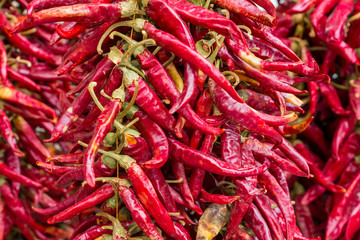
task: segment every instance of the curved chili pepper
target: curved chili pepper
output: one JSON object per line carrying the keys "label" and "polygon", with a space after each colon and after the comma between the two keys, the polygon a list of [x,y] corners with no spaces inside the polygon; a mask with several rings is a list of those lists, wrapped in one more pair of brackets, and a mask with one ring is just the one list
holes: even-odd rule
{"label": "curved chili pepper", "polygon": [[[113,68],[108,80],[105,85],[103,90],[106,94],[111,95],[112,92],[116,89],[120,87],[122,83],[121,78],[122,80],[122,71],[121,71],[117,68]],[[77,127],[75,131],[81,131],[85,129],[94,123],[99,116],[101,112],[101,110],[95,105],[94,105],[90,112],[87,115],[82,124]],[[104,107],[109,101],[110,100],[102,95],[101,94],[98,98],[99,101]]]}
{"label": "curved chili pepper", "polygon": [[17,145],[16,139],[12,130],[11,123],[10,123],[8,118],[4,111],[1,108],[0,110],[0,134],[5,140],[9,145],[13,152],[18,156],[24,156],[24,152],[23,154]]}
{"label": "curved chili pepper", "polygon": [[284,236],[279,222],[277,218],[274,214],[272,210],[271,206],[266,195],[260,195],[255,197],[254,201],[257,208],[262,214],[268,224],[268,226],[273,234],[278,240],[283,239],[284,239]]}
{"label": "curved chili pepper", "polygon": [[134,188],[135,192],[142,203],[149,213],[154,219],[159,226],[170,236],[176,237],[177,235],[174,225],[170,216],[156,194],[156,192],[149,179],[146,175],[142,168],[138,165],[134,159],[126,155],[118,155],[114,153],[108,152],[106,155],[114,159],[119,163],[121,167],[125,169],[129,178],[131,181]]}
{"label": "curved chili pepper", "polygon": [[288,13],[292,14],[296,13],[301,13],[305,12],[317,4],[321,0],[300,0],[290,9],[285,12]]}
{"label": "curved chili pepper", "polygon": [[207,29],[210,29],[232,39],[239,39],[246,46],[246,42],[242,33],[236,25],[230,20],[214,11],[204,8],[183,0],[166,0],[167,4],[176,11],[185,22],[189,22],[194,25],[203,27]]}
{"label": "curved chili pepper", "polygon": [[301,123],[289,126],[290,125],[277,126],[277,131],[278,131],[283,135],[298,134],[306,130],[306,129],[310,124],[314,118],[313,116],[302,122]]}
{"label": "curved chili pepper", "polygon": [[[243,177],[255,175],[259,174],[267,169],[267,165],[263,165],[258,168],[240,168],[237,166],[229,163],[223,162],[211,156],[190,148],[175,140],[168,138],[170,150],[170,158],[174,160],[178,161],[192,167],[201,168],[205,170],[219,175],[235,177]],[[198,159],[194,162],[193,159]]]}
{"label": "curved chili pepper", "polygon": [[28,17],[32,16],[32,15],[34,12],[35,11],[50,8],[61,6],[65,6],[83,3],[88,3],[91,1],[89,0],[62,0],[54,2],[46,0],[34,0],[30,2],[27,8],[27,13]]}
{"label": "curved chili pepper", "polygon": [[219,70],[207,60],[198,53],[183,43],[175,37],[163,31],[159,30],[153,25],[147,22],[139,20],[135,24],[137,30],[143,30],[147,32],[151,38],[155,40],[158,45],[164,48],[164,49],[173,53],[177,56],[183,59],[187,62],[200,69],[206,74],[213,79],[236,100],[240,102],[244,102],[238,95],[229,82]]}
{"label": "curved chili pepper", "polygon": [[264,218],[259,210],[254,204],[250,204],[250,206],[244,218],[248,223],[250,228],[252,229],[256,236],[260,239],[268,240],[273,239],[269,228]]}
{"label": "curved chili pepper", "polygon": [[269,126],[249,107],[243,103],[237,102],[233,99],[211,79],[209,81],[209,88],[215,104],[220,111],[224,114],[233,122],[248,130],[253,131],[257,133],[265,136],[273,140],[278,143],[282,142],[281,135],[277,133],[274,129]]}
{"label": "curved chili pepper", "polygon": [[[93,3],[85,4],[78,4],[67,6],[56,7],[42,10],[38,12],[32,14],[31,17],[25,17],[18,22],[15,26],[11,32],[11,34],[20,32],[31,28],[44,23],[47,23],[63,21],[72,21],[93,23],[94,22],[103,22],[112,21],[122,17],[122,18],[132,16],[135,12],[134,10],[135,3],[129,0],[121,3],[110,3],[112,4],[103,3],[91,4]],[[108,14],[103,14],[105,12]]]}
{"label": "curved chili pepper", "polygon": [[[161,28],[167,32],[172,34],[187,45],[193,50],[196,50],[195,43],[188,28],[185,23],[175,11],[168,6],[165,2],[157,0],[152,0],[147,2],[146,8],[147,12],[150,16]],[[169,111],[171,115],[172,114],[189,102],[193,98],[196,93],[197,82],[198,74],[198,70],[194,67],[189,64],[190,63],[185,63],[184,70],[184,79],[185,84],[181,94],[179,98]],[[165,18],[160,16],[167,16]],[[172,27],[176,25],[176,28]],[[171,25],[168,23],[172,23]]]}
{"label": "curved chili pepper", "polygon": [[51,155],[50,154],[48,150],[43,144],[37,136],[32,127],[27,123],[25,119],[20,116],[17,116],[14,120],[14,124],[17,130],[22,133],[25,138],[30,142],[31,140],[32,144],[30,145],[32,145],[35,151],[46,157],[48,157]]}
{"label": "curved chili pepper", "polygon": [[[59,139],[68,129],[79,117],[81,113],[85,111],[86,107],[91,100],[91,96],[87,88],[82,90],[82,91],[71,104],[69,108],[66,111],[60,118],[52,134],[50,139],[43,140],[46,142],[53,142]],[[93,82],[97,83],[94,89],[95,93],[100,92],[101,87],[105,81],[104,75],[106,75],[110,72],[114,65],[110,59],[105,58],[104,62],[96,68],[95,73],[97,73],[100,75],[94,75]]]}
{"label": "curved chili pepper", "polygon": [[55,111],[51,108],[45,104],[21,92],[13,88],[2,86],[0,89],[0,99],[8,101],[12,103],[15,103],[27,108],[39,110],[43,112],[47,115],[51,117],[54,122],[58,121],[57,120],[57,115]]}
{"label": "curved chili pepper", "polygon": [[94,134],[85,152],[84,158],[84,162],[85,178],[89,185],[89,186],[94,187],[95,185],[95,177],[94,166],[93,166],[96,154],[99,147],[102,142],[110,131],[115,119],[120,110],[122,103],[120,103],[119,99],[113,99],[107,104],[97,120],[97,124],[94,131]]}
{"label": "curved chili pepper", "polygon": [[255,154],[271,159],[273,161],[280,167],[284,170],[298,176],[307,176],[307,173],[305,173],[294,164],[282,158],[276,154],[272,151],[268,149],[259,142],[258,140],[254,139],[248,139],[244,142],[243,147],[246,148],[250,150]]}
{"label": "curved chili pepper", "polygon": [[168,158],[168,144],[166,136],[162,129],[154,122],[141,110],[135,107],[133,107],[128,114],[131,119],[139,118],[139,120],[134,124],[140,132],[148,144],[153,155],[152,159],[140,165],[144,168],[159,168],[165,164]]}
{"label": "curved chili pepper", "polygon": [[296,223],[295,217],[295,213],[293,207],[292,207],[290,199],[285,193],[279,185],[274,177],[268,172],[265,172],[259,175],[259,181],[263,183],[264,183],[267,188],[268,191],[274,196],[279,207],[284,216],[286,223],[286,233],[287,239],[292,239],[294,238],[293,233],[294,235],[295,221]]}
{"label": "curved chili pepper", "polygon": [[229,204],[239,199],[241,197],[237,196],[229,196],[218,194],[214,194],[208,193],[205,189],[201,188],[199,197],[199,201],[204,202],[209,202],[221,205],[224,205]]}
{"label": "curved chili pepper", "polygon": [[201,215],[203,214],[203,211],[201,209],[197,204],[185,201],[183,197],[182,197],[180,193],[179,193],[170,186],[169,185],[169,190],[173,200],[178,204],[194,211],[198,214]]}
{"label": "curved chili pepper", "polygon": [[28,55],[33,56],[34,56],[39,59],[47,62],[53,65],[59,65],[61,60],[59,56],[53,54],[52,52],[42,48],[30,42],[26,37],[21,35],[22,34],[14,34],[10,36],[10,33],[13,29],[9,22],[8,22],[6,17],[2,10],[1,12],[0,10],[0,29],[5,35],[11,44],[18,48],[22,52]]}
{"label": "curved chili pepper", "polygon": [[230,214],[230,212],[228,206],[226,205],[211,204],[204,212],[199,221],[199,225],[197,230],[196,239],[199,239],[210,240],[216,237],[219,233],[222,227],[225,226],[229,218]]}
{"label": "curved chili pepper", "polygon": [[353,238],[358,230],[359,230],[360,214],[360,203],[358,203],[352,210],[351,214],[350,214],[349,218],[345,232],[345,240],[349,240],[353,239]]}
{"label": "curved chili pepper", "polygon": [[[6,162],[9,168],[13,171],[18,174],[21,174],[21,166],[20,159],[18,156],[17,157],[13,151],[6,151],[5,156]],[[16,181],[12,181],[11,183],[11,187],[16,196],[17,195],[18,195],[20,191],[21,183]]]}
{"label": "curved chili pepper", "polygon": [[[193,199],[197,199],[200,193],[202,187],[206,172],[202,169],[200,168],[196,168],[192,170],[192,171],[189,182],[189,186],[193,197]],[[201,151],[205,154],[209,154],[211,152],[215,139],[216,139],[214,135],[206,135],[203,140],[200,150]]]}
{"label": "curved chili pepper", "polygon": [[30,179],[25,176],[18,173],[17,173],[8,167],[4,162],[0,161],[0,174],[3,175],[13,181],[16,181],[24,185],[24,186],[37,188],[41,188],[42,186],[41,184]]}
{"label": "curved chili pepper", "polygon": [[360,191],[359,187],[360,185],[360,173],[358,173],[347,190],[344,194],[340,202],[335,206],[333,208],[331,212],[327,221],[326,234],[326,239],[335,239],[339,237],[345,229],[345,226],[349,218],[352,209],[357,205],[358,201],[355,201],[355,197]]}
{"label": "curved chili pepper", "polygon": [[101,203],[114,195],[114,191],[113,187],[109,184],[105,184],[94,192],[75,204],[74,204],[65,210],[48,219],[47,221],[50,225],[55,223],[64,221],[72,218],[83,211],[97,205],[97,204]]}
{"label": "curved chili pepper", "polygon": [[176,161],[170,161],[170,165],[175,178],[176,179],[182,179],[182,181],[178,183],[177,184],[184,200],[189,204],[194,204],[194,200],[190,189],[185,171],[184,164],[181,163]]}
{"label": "curved chili pepper", "polygon": [[13,87],[13,86],[8,79],[7,74],[7,54],[4,43],[1,39],[0,41],[0,76],[2,85],[4,85],[8,87]]}
{"label": "curved chili pepper", "polygon": [[149,239],[154,239],[158,240],[163,239],[161,235],[156,228],[155,224],[151,221],[150,217],[143,206],[138,199],[133,191],[129,188],[125,186],[119,186],[118,189],[120,198],[122,199],[130,212],[134,220]]}
{"label": "curved chili pepper", "polygon": [[234,0],[236,1],[224,0],[216,0],[215,3],[222,7],[235,12],[238,14],[243,15],[257,22],[259,22],[272,27],[277,25],[277,21],[276,16],[272,16],[260,10],[257,6],[253,5],[253,3],[247,0],[246,1]]}
{"label": "curved chili pepper", "polygon": [[73,205],[78,201],[80,201],[84,198],[91,194],[94,190],[88,186],[84,186],[84,187],[79,188],[76,192],[69,197],[64,199],[62,202],[60,202],[53,206],[45,209],[40,208],[32,207],[33,210],[38,213],[44,215],[55,215],[65,210]]}
{"label": "curved chili pepper", "polygon": [[224,126],[224,132],[221,136],[221,155],[223,159],[227,162],[232,163],[232,164],[241,166],[241,138],[240,129],[238,126],[228,123],[227,122]]}
{"label": "curved chili pepper", "polygon": [[[99,40],[106,30],[113,24],[115,20],[114,21],[106,22],[99,26],[99,27],[92,30],[86,33],[77,43],[73,45],[71,49],[64,55],[62,63],[55,72],[56,74],[61,75],[68,72],[73,69],[80,64],[88,60],[93,57],[96,53],[96,48]],[[109,59],[109,64],[113,64]],[[103,75],[108,76],[108,73]]]}
{"label": "curved chili pepper", "polygon": [[[144,50],[142,53],[137,55],[137,57],[141,65],[141,67],[145,72],[145,74],[150,82],[164,99],[168,98],[172,104],[179,98],[180,94],[177,89],[175,85],[166,71],[162,66],[160,62],[148,51]],[[186,104],[184,107],[178,110],[179,114],[183,117],[195,128],[200,130],[205,133],[217,135],[222,133],[221,129],[208,126],[203,120],[196,115],[189,104]],[[175,39],[170,38],[165,42],[174,42]],[[160,30],[152,29],[159,33]],[[159,35],[158,37],[163,38]],[[231,87],[234,91],[236,90]]]}
{"label": "curved chili pepper", "polygon": [[326,34],[329,41],[341,41],[343,33],[341,33],[343,30],[344,26],[346,23],[348,17],[353,10],[354,8],[354,1],[349,0],[345,0],[343,1],[339,1],[339,2],[336,7],[332,12],[328,19],[324,30]]}
{"label": "curved chili pepper", "polygon": [[[355,114],[356,117],[359,121],[360,117],[360,87],[358,87],[350,86],[349,95],[349,99],[350,105],[352,109]],[[360,86],[360,82],[358,81],[354,81],[354,84],[358,86]]]}
{"label": "curved chili pepper", "polygon": [[159,125],[166,130],[181,138],[185,138],[186,134],[176,132],[174,129],[175,122],[175,118],[170,114],[164,105],[156,94],[141,77],[134,72],[129,70],[126,68],[120,68],[123,72],[123,80],[125,85],[131,96],[133,96],[135,92],[135,85],[134,81],[138,82],[139,87],[135,102],[155,123]]}
{"label": "curved chili pepper", "polygon": [[11,68],[12,67],[7,66],[6,68],[8,76],[13,80],[20,83],[21,84],[25,86],[25,87],[31,89],[29,90],[41,91],[40,87],[34,81],[18,72]]}
{"label": "curved chili pepper", "polygon": [[299,223],[298,225],[301,230],[301,231],[305,236],[314,237],[316,236],[316,227],[314,223],[312,218],[312,214],[309,206],[307,205],[302,205],[300,202],[302,197],[298,196],[295,199],[295,209],[297,222]]}
{"label": "curved chili pepper", "polygon": [[[287,93],[298,94],[304,93],[307,91],[301,91],[295,88],[290,86],[286,83],[279,81],[274,81],[279,77],[279,73],[273,73],[269,71],[260,70],[253,67],[238,57],[230,53],[224,45],[220,50],[219,49],[218,55],[221,59],[225,61],[229,59],[233,61],[240,69],[244,70],[249,77],[253,78],[257,81],[262,85],[274,90]],[[272,75],[274,77],[269,77]]]}
{"label": "curved chili pepper", "polygon": [[38,224],[32,217],[27,214],[25,209],[19,198],[13,195],[11,188],[7,183],[4,183],[0,188],[2,198],[5,202],[8,208],[12,213],[14,215],[20,217],[24,220],[25,220],[25,223],[29,225],[35,229],[37,229],[44,233],[48,231],[44,226]]}
{"label": "curved chili pepper", "polygon": [[332,155],[333,158],[338,159],[339,157],[339,149],[341,145],[346,138],[353,130],[356,124],[356,118],[354,114],[350,114],[349,116],[341,119],[334,134],[331,147]]}
{"label": "curved chili pepper", "polygon": [[96,239],[104,235],[105,234],[112,234],[112,230],[104,227],[107,226],[111,226],[109,225],[102,225],[92,228],[89,229],[84,232],[83,232],[75,237],[74,240],[79,240],[92,239]]}

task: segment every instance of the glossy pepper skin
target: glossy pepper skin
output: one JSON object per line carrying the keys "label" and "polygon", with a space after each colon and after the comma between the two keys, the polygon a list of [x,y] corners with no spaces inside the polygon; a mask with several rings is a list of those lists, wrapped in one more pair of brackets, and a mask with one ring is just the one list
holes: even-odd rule
{"label": "glossy pepper skin", "polygon": [[4,111],[1,108],[0,110],[0,134],[5,140],[9,145],[13,152],[18,156],[24,156],[24,155],[19,148],[14,134],[12,130],[11,123],[10,123],[8,118]]}
{"label": "glossy pepper skin", "polygon": [[[259,174],[267,169],[266,165],[256,168],[240,168],[235,165],[221,161],[211,156],[190,148],[186,146],[175,140],[168,138],[170,150],[170,158],[183,163],[189,166],[200,168],[205,170],[219,175],[235,177],[243,177],[255,175]],[[193,161],[192,159],[198,159],[197,161]]]}
{"label": "glossy pepper skin", "polygon": [[119,99],[113,99],[107,104],[97,120],[97,124],[95,128],[94,134],[90,142],[88,147],[85,152],[84,158],[85,174],[85,178],[88,183],[91,187],[95,187],[95,174],[94,170],[93,165],[97,151],[100,145],[103,141],[108,133],[109,133],[114,122],[120,110],[121,106]]}
{"label": "glossy pepper skin", "polygon": [[131,213],[134,220],[149,239],[155,240],[159,240],[163,239],[163,238],[156,228],[155,224],[151,221],[151,219],[143,205],[140,202],[133,190],[125,186],[119,186],[118,189],[120,198],[122,199],[127,207]]}
{"label": "glossy pepper skin", "polygon": [[[167,32],[172,34],[187,45],[193,49],[191,50],[196,50],[195,43],[188,28],[186,24],[180,17],[177,12],[164,2],[157,0],[152,0],[147,3],[146,11],[150,16],[161,28]],[[188,63],[185,63],[184,70],[184,83],[185,81],[184,88],[180,97],[172,107],[169,112],[172,114],[189,102],[195,95],[197,86],[198,78],[198,70],[194,67]]]}
{"label": "glossy pepper skin", "polygon": [[129,115],[131,115],[131,119],[139,118],[139,120],[134,124],[141,133],[144,138],[149,146],[153,156],[150,160],[140,165],[144,168],[159,168],[165,164],[168,158],[168,150],[169,152],[167,138],[163,130],[154,122],[141,110],[133,107]]}
{"label": "glossy pepper skin", "polygon": [[85,210],[97,205],[97,204],[101,203],[114,195],[114,191],[113,187],[109,184],[104,184],[104,185],[80,201],[61,212],[50,218],[46,221],[50,224],[55,224],[53,223],[61,222],[74,217],[78,214]]}
{"label": "glossy pepper skin", "polygon": [[[242,127],[248,130],[253,131],[260,134],[265,136],[271,139],[277,143],[282,143],[281,135],[269,126],[252,110],[247,105],[243,103],[237,102],[233,99],[222,89],[221,89],[217,83],[210,79],[209,84],[210,93],[212,96],[215,104],[219,110],[229,118],[230,118],[233,123],[238,124]],[[248,120],[251,119],[251,121]]]}

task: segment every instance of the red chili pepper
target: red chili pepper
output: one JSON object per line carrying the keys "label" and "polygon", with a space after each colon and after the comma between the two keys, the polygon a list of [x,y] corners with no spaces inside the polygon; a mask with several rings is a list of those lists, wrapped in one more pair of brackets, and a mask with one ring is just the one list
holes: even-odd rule
{"label": "red chili pepper", "polygon": [[214,31],[229,38],[234,39],[239,39],[242,43],[246,45],[246,42],[242,33],[236,25],[235,23],[223,16],[214,11],[204,8],[183,0],[166,0],[166,3],[177,12],[184,21],[192,24],[196,26],[200,26]]}
{"label": "red chili pepper", "polygon": [[[13,153],[15,152],[7,150],[5,154],[6,163],[11,170],[18,174],[21,174],[21,171],[20,158]],[[11,181],[11,187],[15,195],[18,195],[20,191],[21,183],[16,181]]]}
{"label": "red chili pepper", "polygon": [[96,239],[103,236],[105,234],[112,234],[113,231],[110,229],[104,227],[109,226],[111,225],[101,225],[93,228],[91,228],[80,234],[75,237],[74,240]]}
{"label": "red chili pepper", "polygon": [[349,116],[341,119],[334,134],[331,147],[332,155],[333,159],[338,159],[339,157],[339,149],[341,145],[346,138],[353,130],[356,124],[356,118],[354,114],[350,114]]}
{"label": "red chili pepper", "polygon": [[238,14],[243,15],[257,22],[259,22],[272,27],[277,25],[277,21],[276,16],[272,16],[262,11],[250,1],[241,1],[237,0],[233,1],[225,0],[216,0],[215,3],[220,6],[229,10],[229,11],[233,11],[237,13]]}
{"label": "red chili pepper", "polygon": [[274,177],[268,172],[265,172],[259,175],[259,181],[264,184],[269,192],[274,196],[279,207],[284,216],[286,223],[286,233],[287,239],[293,239],[294,229],[296,225],[295,214],[293,207],[292,207],[290,199],[285,193],[279,185]]}
{"label": "red chili pepper", "polygon": [[345,232],[345,240],[349,240],[353,239],[353,238],[358,230],[359,230],[360,214],[360,203],[358,203],[352,210],[351,214],[350,214],[349,218]]}
{"label": "red chili pepper", "polygon": [[128,209],[131,213],[132,217],[140,228],[145,234],[149,239],[158,240],[163,239],[163,238],[156,228],[155,224],[151,221],[150,217],[143,206],[140,202],[135,193],[129,188],[125,186],[119,186],[118,188],[120,197],[124,202]]}
{"label": "red chili pepper", "polygon": [[300,0],[290,9],[285,12],[288,13],[292,14],[296,13],[301,13],[305,12],[316,5],[321,1],[319,0]]}
{"label": "red chili pepper", "polygon": [[260,155],[269,159],[275,162],[275,164],[284,170],[289,172],[297,176],[307,176],[307,175],[306,171],[305,173],[300,169],[293,163],[279,156],[265,146],[261,144],[258,140],[254,139],[247,139],[243,144],[243,148],[246,148],[253,152],[256,155]]}
{"label": "red chili pepper", "polygon": [[109,184],[105,184],[94,192],[75,204],[63,211],[48,219],[47,221],[49,224],[53,224],[59,222],[61,222],[74,217],[78,214],[85,210],[97,205],[97,204],[101,203],[114,195],[114,191],[112,186]]}
{"label": "red chili pepper", "polygon": [[163,205],[159,199],[154,188],[151,183],[151,182],[142,169],[136,162],[135,160],[130,157],[126,155],[119,155],[109,152],[105,154],[114,159],[119,163],[121,167],[125,169],[129,178],[131,181],[135,191],[141,202],[156,222],[162,229],[166,233],[170,236],[176,237],[177,235],[174,225],[171,218]]}
{"label": "red chili pepper", "polygon": [[[121,80],[122,78],[122,71],[121,71],[117,68],[113,68],[113,69],[107,82],[105,85],[103,90],[106,94],[111,95],[112,92],[121,86],[122,82]],[[91,125],[96,121],[99,116],[101,112],[99,108],[95,105],[94,105],[90,112],[87,115],[82,124],[77,127],[75,131],[81,131],[85,129]],[[102,106],[106,105],[109,101],[110,100],[102,95],[101,94],[98,98],[98,99]]]}
{"label": "red chili pepper", "polygon": [[138,93],[135,101],[138,106],[156,123],[166,130],[177,136],[182,138],[186,137],[186,134],[175,132],[174,127],[175,123],[175,119],[168,111],[154,91],[146,83],[142,78],[134,72],[129,70],[125,68],[120,68],[123,72],[123,80],[125,85],[131,96],[133,96],[135,92],[135,85],[134,81],[137,81],[139,86]]}
{"label": "red chili pepper", "polygon": [[169,187],[170,193],[173,200],[178,204],[194,211],[198,214],[201,215],[203,214],[203,212],[199,206],[194,203],[190,203],[186,201],[185,200],[181,195],[180,193],[179,193],[170,186]]}
{"label": "red chili pepper", "polygon": [[249,226],[255,234],[255,236],[259,238],[260,239],[268,240],[273,239],[269,228],[264,218],[259,210],[254,204],[250,204],[250,206],[244,218],[249,225]]}
{"label": "red chili pepper", "polygon": [[47,229],[43,226],[39,225],[32,217],[27,214],[23,205],[18,197],[14,196],[11,190],[11,187],[6,183],[4,183],[0,188],[2,199],[5,201],[6,205],[13,215],[23,219],[22,223],[25,219],[25,223],[31,226],[32,228],[37,229],[44,233],[45,233],[50,230],[48,229]]}
{"label": "red chili pepper", "polygon": [[307,205],[302,205],[300,202],[301,198],[302,197],[298,196],[295,199],[295,209],[297,222],[300,229],[304,236],[315,237],[316,235],[316,227],[314,222],[313,221],[310,207]]}
{"label": "red chili pepper", "polygon": [[17,116],[14,120],[14,124],[17,130],[22,133],[25,138],[30,142],[31,140],[31,145],[35,150],[37,152],[41,154],[46,157],[48,157],[51,155],[50,154],[47,148],[45,147],[37,136],[32,127],[27,123],[25,119],[20,116]]}
{"label": "red chili pepper", "polygon": [[[44,140],[44,142],[53,142],[59,139],[68,129],[79,117],[81,113],[85,111],[87,106],[91,100],[91,96],[87,88],[82,90],[82,91],[71,104],[69,108],[66,111],[60,118],[52,134],[50,139]],[[105,76],[110,72],[114,65],[110,59],[105,58],[102,63],[104,64],[99,64],[94,72],[99,74],[95,79],[95,73],[93,80],[97,84],[94,88],[95,93],[100,92],[101,87],[105,81],[104,74]]]}
{"label": "red chili pepper", "polygon": [[[196,200],[200,193],[202,187],[206,172],[202,169],[200,168],[196,168],[192,170],[192,171],[189,182],[189,186],[194,200],[195,199]],[[211,152],[214,142],[216,138],[214,135],[206,135],[203,140],[200,150],[201,151],[205,154],[209,154]]]}
{"label": "red chili pepper", "polygon": [[6,68],[7,62],[7,54],[4,43],[1,39],[0,42],[0,76],[2,85],[4,85],[8,87],[13,87],[13,86],[10,82],[7,77],[7,72]]}
{"label": "red chili pepper", "polygon": [[222,205],[230,204],[240,198],[239,196],[229,196],[218,194],[212,194],[208,193],[205,189],[201,188],[199,199],[200,202],[209,202]]}
{"label": "red chili pepper", "polygon": [[[75,44],[72,47],[68,52],[64,55],[62,63],[55,72],[56,74],[61,75],[68,72],[73,69],[80,64],[92,58],[96,53],[96,48],[99,40],[104,33],[115,21],[106,22],[99,26],[99,27],[89,31]],[[109,59],[107,64],[113,64]],[[109,74],[103,74],[106,76]]]}
{"label": "red chili pepper", "polygon": [[54,2],[46,0],[35,0],[30,2],[27,8],[27,14],[30,18],[35,11],[45,9],[61,6],[65,6],[83,3],[88,3],[91,1],[89,0],[62,0]]}
{"label": "red chili pepper", "polygon": [[27,108],[39,110],[43,112],[50,117],[51,117],[54,122],[58,121],[57,120],[57,115],[55,111],[51,108],[43,103],[13,88],[9,88],[4,86],[0,88],[0,99],[8,101],[12,103],[15,103]]}
{"label": "red chili pepper", "polygon": [[[177,56],[183,59],[187,62],[200,69],[206,74],[213,79],[236,100],[240,102],[244,102],[238,95],[229,82],[219,70],[207,60],[198,53],[183,43],[175,37],[163,31],[159,30],[153,25],[143,20],[137,19],[138,21],[134,24],[137,31],[143,30],[147,32],[151,38],[155,40],[158,45],[164,48],[164,49],[173,53]],[[153,65],[156,62],[152,62]],[[148,58],[150,53],[148,53]]]}
{"label": "red chili pepper", "polygon": [[162,129],[154,122],[142,111],[135,107],[133,107],[128,114],[132,119],[139,118],[139,120],[134,124],[140,132],[148,144],[153,155],[152,159],[140,165],[144,168],[159,168],[165,164],[168,158],[168,144],[166,136]]}
{"label": "red chili pepper", "polygon": [[[176,87],[174,83],[171,79],[169,75],[158,60],[148,51],[144,50],[142,53],[137,55],[137,57],[141,65],[142,70],[144,70],[147,77],[149,81],[164,99],[169,99],[172,104],[179,98],[180,94]],[[178,110],[179,114],[187,120],[194,128],[198,129],[207,134],[212,134],[217,135],[222,133],[222,129],[212,127],[207,125],[203,120],[196,115],[189,104],[186,104],[184,107]],[[168,36],[163,39],[169,39],[165,42],[172,44],[176,41],[180,41],[172,37]],[[160,30],[154,29],[152,27],[152,32],[155,34],[160,34]],[[157,37],[163,38],[161,35]],[[231,87],[234,92],[235,90]],[[229,82],[226,83],[230,84]]]}
{"label": "red chili pepper", "polygon": [[211,79],[209,81],[209,88],[215,104],[219,110],[229,118],[233,122],[250,131],[253,131],[257,133],[265,136],[278,143],[281,143],[282,139],[281,135],[277,133],[274,129],[267,125],[263,119],[261,119],[255,111],[243,103],[237,102],[233,99]]}
{"label": "red chili pepper", "polygon": [[341,236],[341,235],[345,229],[345,226],[349,218],[352,209],[360,202],[356,200],[356,196],[360,191],[359,187],[360,185],[360,173],[358,173],[347,190],[344,194],[340,202],[335,205],[332,210],[327,221],[326,234],[326,239],[335,239]]}
{"label": "red chili pepper", "polygon": [[[166,4],[165,2],[157,0],[152,0],[147,2],[146,8],[147,12],[150,16],[161,28],[167,32],[172,34],[176,37],[183,42],[193,50],[196,50],[195,43],[188,28],[177,13]],[[169,112],[172,114],[189,102],[195,95],[196,91],[198,75],[198,70],[194,67],[189,64],[190,63],[185,63],[184,70],[184,88],[180,97],[172,107]],[[160,17],[161,15],[166,16],[166,18]],[[176,28],[172,27],[176,25]]]}
{"label": "red chili pepper", "polygon": [[333,41],[337,42],[342,40],[343,33],[346,22],[348,17],[353,10],[354,8],[354,1],[348,0],[342,0],[344,1],[339,1],[339,2],[336,7],[332,12],[328,19],[324,30],[326,34],[329,41]]}
{"label": "red chili pepper", "polygon": [[9,179],[13,181],[16,181],[22,184],[23,185],[28,187],[41,188],[42,186],[41,184],[30,179],[25,176],[18,173],[17,173],[8,167],[4,162],[0,161],[0,174],[3,175]]}
{"label": "red chili pepper", "polygon": [[[26,30],[41,24],[46,23],[56,22],[63,21],[72,21],[93,23],[96,22],[104,22],[116,20],[120,17],[124,18],[131,16],[136,12],[131,10],[134,9],[135,4],[131,1],[126,1],[121,3],[110,3],[112,4],[103,3],[91,4],[93,3],[85,4],[78,4],[67,6],[63,6],[46,9],[40,11],[32,14],[30,17],[24,17],[16,24],[14,28],[11,32],[11,34]],[[105,12],[108,14],[103,14]]]}
{"label": "red chili pepper", "polygon": [[31,89],[29,90],[41,91],[40,87],[32,80],[29,78],[16,71],[10,67],[8,66],[6,66],[7,73],[9,77],[10,78],[15,81],[21,83],[19,84],[26,86],[24,87]]}
{"label": "red chili pepper", "polygon": [[249,77],[253,78],[261,84],[261,85],[277,91],[295,94],[301,94],[307,91],[301,91],[293,87],[289,86],[289,84],[285,82],[279,81],[274,81],[279,77],[279,73],[257,69],[253,67],[238,57],[230,53],[224,45],[219,51],[218,55],[221,59],[225,61],[229,59],[233,61],[241,70],[244,70]]}
{"label": "red chili pepper", "polygon": [[255,197],[254,202],[258,210],[261,212],[265,219],[271,231],[275,237],[276,239],[281,240],[279,239],[284,239],[284,235],[281,228],[280,224],[277,218],[274,214],[272,210],[271,206],[266,195],[260,195]]}
{"label": "red chili pepper", "polygon": [[55,215],[63,211],[72,206],[77,202],[80,201],[89,195],[94,192],[94,189],[89,187],[88,185],[85,186],[80,188],[74,193],[69,197],[64,199],[63,201],[55,205],[45,209],[33,207],[32,208],[35,212],[44,215]]}
{"label": "red chili pepper", "polygon": [[102,142],[110,131],[115,119],[120,110],[122,103],[120,103],[119,99],[113,99],[107,104],[97,120],[97,124],[94,131],[94,134],[85,152],[84,158],[84,162],[85,178],[89,185],[89,186],[94,187],[95,185],[95,177],[94,166],[93,166],[96,154],[99,147]]}
{"label": "red chili pepper", "polygon": [[6,38],[8,39],[11,44],[18,48],[22,52],[28,55],[33,56],[34,56],[39,59],[47,62],[53,65],[59,65],[61,60],[59,56],[53,54],[52,52],[42,48],[36,45],[31,43],[26,37],[21,35],[22,34],[14,34],[10,36],[10,32],[11,32],[13,28],[7,20],[5,15],[2,10],[1,12],[0,10],[0,30],[4,33]]}
{"label": "red chili pepper", "polygon": [[[356,115],[356,119],[360,120],[360,82],[358,81],[354,81],[354,85],[353,87],[350,83],[349,98],[350,105],[352,109],[352,110],[355,114]],[[355,87],[356,86],[358,87]]]}
{"label": "red chili pepper", "polygon": [[[178,161],[192,167],[201,168],[207,171],[220,175],[234,177],[243,177],[255,175],[259,174],[267,169],[267,165],[263,165],[258,168],[239,168],[238,166],[218,160],[218,159],[211,156],[190,148],[186,146],[175,140],[168,138],[170,150],[170,158],[174,160]],[[194,162],[193,159],[198,159]]]}
{"label": "red chili pepper", "polygon": [[4,111],[1,108],[0,110],[0,134],[5,140],[9,145],[13,152],[18,156],[24,156],[24,152],[23,154],[17,145],[16,140],[16,139],[12,130],[11,123],[10,123],[8,118]]}

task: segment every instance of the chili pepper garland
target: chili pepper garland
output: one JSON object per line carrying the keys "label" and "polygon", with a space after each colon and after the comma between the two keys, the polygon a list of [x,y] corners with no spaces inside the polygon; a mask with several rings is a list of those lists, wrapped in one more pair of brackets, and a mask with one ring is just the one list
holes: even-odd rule
{"label": "chili pepper garland", "polygon": [[360,237],[359,222],[360,137],[359,130],[360,111],[359,60],[358,54],[360,36],[359,1],[347,0],[318,0],[281,1],[276,8],[270,1],[248,0],[244,1],[158,0],[127,1],[89,0],[17,0],[0,4],[0,239],[211,239],[356,239]]}

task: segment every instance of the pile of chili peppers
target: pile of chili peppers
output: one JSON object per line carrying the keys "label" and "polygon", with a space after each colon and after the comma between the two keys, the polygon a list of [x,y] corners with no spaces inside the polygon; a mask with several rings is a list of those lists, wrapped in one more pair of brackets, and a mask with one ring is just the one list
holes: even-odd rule
{"label": "pile of chili peppers", "polygon": [[100,0],[25,0],[0,1],[0,239],[117,239],[199,239],[253,240],[360,239],[360,89],[359,85],[360,1],[346,0],[315,0],[281,1],[276,6],[269,0],[124,0],[120,1]]}

